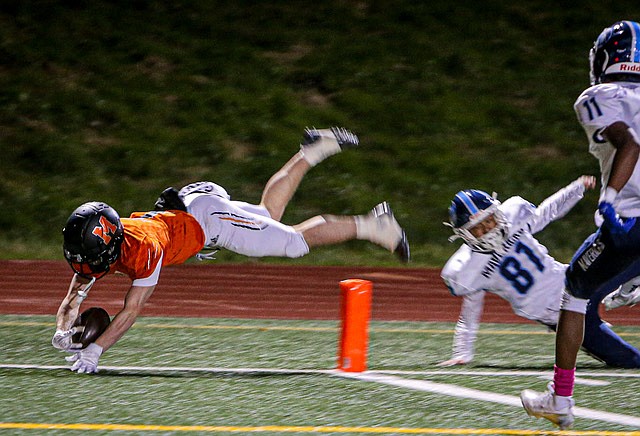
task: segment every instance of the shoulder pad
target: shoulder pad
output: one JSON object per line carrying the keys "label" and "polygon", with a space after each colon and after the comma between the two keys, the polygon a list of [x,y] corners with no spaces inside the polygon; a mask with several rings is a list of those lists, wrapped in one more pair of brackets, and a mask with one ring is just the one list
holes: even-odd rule
{"label": "shoulder pad", "polygon": [[519,196],[511,197],[501,204],[499,208],[503,212],[511,226],[518,229],[520,223],[525,221],[532,216],[536,208],[536,206],[530,202]]}

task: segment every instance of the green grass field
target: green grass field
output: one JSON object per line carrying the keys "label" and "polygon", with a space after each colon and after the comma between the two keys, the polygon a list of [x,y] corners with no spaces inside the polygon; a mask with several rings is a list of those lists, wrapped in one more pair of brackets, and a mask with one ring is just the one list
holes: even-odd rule
{"label": "green grass field", "polygon": [[[412,242],[413,266],[440,267],[459,245],[447,243],[447,207],[456,191],[470,187],[499,192],[500,199],[519,194],[536,204],[580,175],[599,172],[571,106],[588,82],[587,53],[601,29],[620,19],[638,19],[638,1],[526,2],[416,2],[412,0],[255,2],[129,0],[93,1],[20,0],[0,2],[0,259],[61,259],[61,229],[72,210],[87,200],[107,201],[125,216],[133,211],[150,209],[162,188],[210,179],[224,185],[235,199],[257,202],[264,183],[297,149],[304,126],[345,125],[360,135],[361,147],[320,164],[305,178],[283,220],[290,225],[319,213],[363,214],[381,200],[389,200]],[[475,363],[469,367],[444,370],[434,365],[449,356],[453,325],[420,323],[372,323],[369,369],[395,378],[368,381],[341,377],[334,373],[338,331],[336,322],[314,322],[144,318],[102,360],[105,369],[97,376],[77,375],[59,367],[66,362],[48,343],[53,332],[53,317],[0,316],[0,435],[199,434],[264,432],[268,434],[553,434],[551,424],[529,418],[519,406],[436,393],[434,383],[471,388],[515,400],[523,387],[543,389],[553,363],[553,337],[533,326],[483,325]],[[640,371],[609,371],[583,355],[579,363],[595,384],[577,386],[578,405],[605,412],[639,415]],[[566,217],[543,231],[539,238],[559,260],[566,261],[593,228],[593,212],[598,196],[594,190]],[[316,251],[290,263],[395,266],[398,262],[381,249],[357,241]],[[579,417],[574,434],[637,434],[639,427]],[[221,252],[218,262],[240,262],[248,259]],[[638,336],[640,328],[627,328],[624,333]]]}
{"label": "green grass field", "polygon": [[[637,0],[562,2],[535,0],[519,3],[499,1],[466,2],[394,0],[379,1],[299,0],[294,2],[117,0],[105,1],[7,0],[0,3],[0,151],[0,259],[60,259],[61,230],[70,213],[85,200],[106,201],[123,215],[149,208],[166,185],[180,186],[198,180],[213,180],[225,187],[234,199],[258,203],[264,183],[297,149],[305,126],[345,125],[361,137],[361,150],[345,153],[320,164],[304,180],[283,220],[292,225],[319,213],[363,214],[380,201],[388,200],[411,239],[414,265],[441,266],[455,248],[447,242],[447,208],[456,192],[470,187],[497,192],[502,200],[517,194],[536,204],[582,174],[597,174],[598,168],[571,105],[588,84],[588,50],[602,29],[620,19],[638,19]],[[566,262],[591,230],[598,192],[592,192],[565,218],[548,227],[540,237],[554,255]],[[352,246],[339,246],[327,260],[335,264],[365,263],[385,265],[386,259],[371,258]]]}
{"label": "green grass field", "polygon": [[[79,375],[60,367],[66,364],[62,354],[48,344],[54,327],[51,316],[0,316],[0,434],[23,435],[90,435],[133,434],[148,435],[213,434],[333,434],[532,435],[555,434],[550,423],[528,417],[519,405],[518,394],[524,388],[544,389],[553,363],[553,336],[534,325],[483,324],[474,363],[464,368],[441,368],[434,365],[449,356],[453,325],[445,323],[371,322],[368,371],[347,378],[335,369],[339,325],[334,321],[309,321],[161,318],[142,318],[101,360],[102,369],[98,375]],[[640,370],[610,370],[581,354],[575,397],[579,406],[590,409],[584,417],[578,417],[573,432],[564,434],[639,435]],[[640,328],[625,327],[617,330],[632,342],[640,335]],[[601,413],[606,412],[626,415],[632,421],[622,421]]]}

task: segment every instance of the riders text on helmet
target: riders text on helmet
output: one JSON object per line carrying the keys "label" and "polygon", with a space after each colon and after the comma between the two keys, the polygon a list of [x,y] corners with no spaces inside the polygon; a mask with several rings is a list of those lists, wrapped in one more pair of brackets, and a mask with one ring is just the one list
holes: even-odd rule
{"label": "riders text on helmet", "polygon": [[590,51],[590,81],[592,85],[608,82],[621,81],[640,82],[640,24],[633,21],[619,21],[601,32]]}

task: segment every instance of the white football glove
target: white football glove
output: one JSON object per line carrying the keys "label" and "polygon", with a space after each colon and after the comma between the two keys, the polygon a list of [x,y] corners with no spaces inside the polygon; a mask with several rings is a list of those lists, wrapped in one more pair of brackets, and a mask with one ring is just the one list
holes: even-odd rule
{"label": "white football glove", "polygon": [[84,349],[72,355],[65,358],[68,362],[75,362],[71,368],[72,371],[76,371],[78,373],[97,373],[98,371],[97,367],[99,359],[103,351],[102,347],[94,343],[91,343]]}
{"label": "white football glove", "polygon": [[72,336],[77,333],[80,333],[84,331],[84,326],[77,326],[67,330],[56,330],[51,342],[53,347],[61,351],[74,352],[82,348],[82,344],[73,342]]}

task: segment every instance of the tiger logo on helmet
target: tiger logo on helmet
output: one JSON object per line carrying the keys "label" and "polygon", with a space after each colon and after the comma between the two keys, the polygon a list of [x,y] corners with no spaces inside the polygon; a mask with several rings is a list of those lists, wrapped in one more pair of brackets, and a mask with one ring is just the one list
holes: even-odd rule
{"label": "tiger logo on helmet", "polygon": [[123,227],[118,214],[114,209],[105,203],[99,202],[89,202],[83,204],[74,210],[68,219],[62,232],[64,240],[63,245],[63,252],[65,258],[75,273],[86,278],[100,278],[109,272],[111,265],[120,257],[120,249],[123,239]]}

